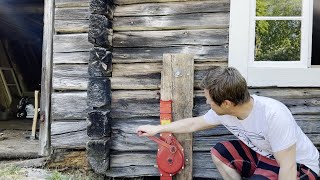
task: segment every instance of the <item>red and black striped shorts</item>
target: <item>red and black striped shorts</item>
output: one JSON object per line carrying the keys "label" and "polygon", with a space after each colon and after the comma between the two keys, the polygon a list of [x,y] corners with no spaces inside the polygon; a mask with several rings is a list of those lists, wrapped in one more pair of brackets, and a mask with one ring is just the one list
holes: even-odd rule
{"label": "red and black striped shorts", "polygon": [[[279,166],[275,159],[271,159],[261,155],[257,153],[251,149],[239,140],[233,140],[231,141],[227,141],[218,143],[211,149],[211,153],[225,164],[234,169],[243,177],[253,179],[265,180],[263,179],[278,180]],[[305,165],[297,163],[297,174],[300,180],[316,180],[317,174],[307,167]]]}

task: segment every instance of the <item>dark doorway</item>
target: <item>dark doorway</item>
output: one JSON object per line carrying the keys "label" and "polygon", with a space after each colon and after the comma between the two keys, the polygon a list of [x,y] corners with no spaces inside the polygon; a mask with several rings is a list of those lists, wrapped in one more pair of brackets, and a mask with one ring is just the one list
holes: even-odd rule
{"label": "dark doorway", "polygon": [[314,0],[314,5],[313,26],[313,30],[312,47],[312,59],[311,64],[314,65],[320,65],[320,1],[318,0]]}
{"label": "dark doorway", "polygon": [[[0,159],[4,151],[11,151],[16,153],[22,150],[29,150],[36,156],[38,148],[28,145],[37,145],[37,141],[30,142],[24,138],[31,135],[32,122],[34,114],[39,110],[34,108],[35,104],[34,95],[35,90],[40,90],[41,78],[42,54],[43,24],[44,0],[1,0],[0,3],[0,136]],[[11,150],[5,148],[10,145]],[[15,143],[17,147],[12,149]],[[19,143],[10,142],[15,141]],[[25,155],[26,153],[21,153]]]}

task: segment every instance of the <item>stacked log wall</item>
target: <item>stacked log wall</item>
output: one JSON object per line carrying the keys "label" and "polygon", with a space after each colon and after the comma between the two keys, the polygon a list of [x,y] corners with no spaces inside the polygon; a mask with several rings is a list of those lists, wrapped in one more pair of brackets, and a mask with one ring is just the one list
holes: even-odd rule
{"label": "stacked log wall", "polygon": [[[129,177],[136,176],[157,176],[159,171],[154,167],[157,145],[146,138],[138,138],[134,132],[137,126],[144,124],[159,124],[160,74],[162,66],[162,53],[193,53],[195,58],[195,91],[193,116],[203,115],[209,108],[206,104],[204,96],[199,87],[199,83],[207,69],[213,66],[227,66],[228,48],[229,7],[229,0],[199,0],[195,1],[179,0],[115,0],[116,4],[113,21],[113,68],[111,81],[112,95],[111,114],[113,118],[111,125],[111,150],[110,169],[105,173],[112,177],[123,176]],[[88,69],[89,51],[92,45],[88,42],[89,14],[89,2],[84,0],[72,0],[64,1],[56,0],[54,48],[53,61],[54,65],[53,70],[52,116],[54,121],[52,127],[52,142],[54,147],[85,149],[85,144],[88,140],[85,120],[88,114],[92,109],[87,106],[87,88],[89,76]],[[286,104],[292,112],[302,129],[319,148],[320,146],[319,132],[320,108],[320,88],[273,88],[250,88],[251,93],[274,98]],[[217,141],[235,138],[224,127],[218,127],[218,129],[194,133],[194,177],[220,177],[212,164],[209,150]]]}
{"label": "stacked log wall", "polygon": [[86,150],[86,144],[89,140],[87,133],[87,127],[88,123],[86,119],[92,108],[87,105],[87,86],[89,78],[88,69],[90,50],[93,46],[88,42],[89,22],[89,1],[77,0],[55,0],[54,23],[53,52],[52,87],[52,98],[51,109],[52,115],[51,136],[52,148],[53,152],[50,167],[54,167],[69,166],[78,168],[87,167]]}

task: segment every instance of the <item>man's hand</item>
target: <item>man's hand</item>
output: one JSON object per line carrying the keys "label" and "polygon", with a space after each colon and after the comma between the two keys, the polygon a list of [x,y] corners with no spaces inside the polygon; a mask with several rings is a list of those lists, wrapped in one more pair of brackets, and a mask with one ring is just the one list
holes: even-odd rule
{"label": "man's hand", "polygon": [[136,130],[136,134],[137,132],[138,136],[153,136],[160,132],[161,128],[161,127],[159,124],[158,126],[152,125],[142,125],[144,126],[139,126]]}

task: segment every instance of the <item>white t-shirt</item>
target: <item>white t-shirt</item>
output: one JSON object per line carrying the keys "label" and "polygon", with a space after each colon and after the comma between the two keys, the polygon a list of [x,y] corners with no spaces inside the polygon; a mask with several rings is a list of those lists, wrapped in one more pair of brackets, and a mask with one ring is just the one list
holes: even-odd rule
{"label": "white t-shirt", "polygon": [[286,149],[296,143],[296,162],[305,165],[315,172],[319,174],[319,152],[307,136],[305,135],[297,124],[288,108],[285,105],[278,101],[270,98],[253,95],[254,103],[253,108],[249,115],[246,119],[242,120],[237,119],[235,116],[225,115],[219,116],[211,109],[204,115],[204,119],[209,123],[215,125],[222,124],[231,132],[250,148],[260,154],[267,157],[272,157],[274,153]]}

